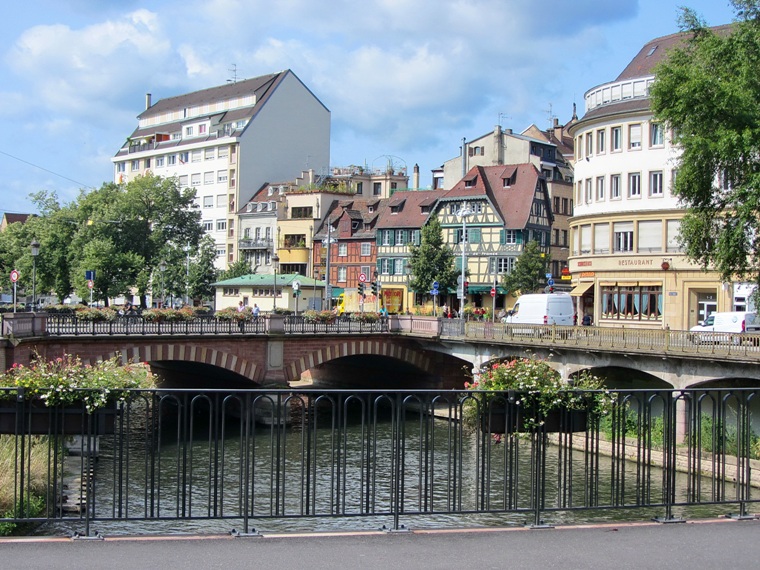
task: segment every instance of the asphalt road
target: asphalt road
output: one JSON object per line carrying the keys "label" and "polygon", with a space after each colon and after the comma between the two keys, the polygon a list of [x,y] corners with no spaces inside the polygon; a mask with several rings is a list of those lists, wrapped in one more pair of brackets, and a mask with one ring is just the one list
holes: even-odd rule
{"label": "asphalt road", "polygon": [[409,568],[454,569],[520,568],[563,569],[599,568],[618,570],[632,568],[673,569],[760,568],[760,521],[738,521],[722,519],[674,524],[654,523],[565,527],[538,530],[520,529],[489,529],[469,531],[415,531],[403,533],[310,534],[306,535],[268,535],[253,538],[213,537],[123,537],[100,540],[73,540],[66,538],[0,539],[0,569],[161,569],[206,569],[265,568],[274,570],[301,569],[325,569],[400,570]]}

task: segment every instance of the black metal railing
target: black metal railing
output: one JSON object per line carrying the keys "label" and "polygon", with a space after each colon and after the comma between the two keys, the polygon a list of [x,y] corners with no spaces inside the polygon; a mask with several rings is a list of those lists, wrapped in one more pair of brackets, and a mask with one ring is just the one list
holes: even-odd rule
{"label": "black metal railing", "polygon": [[4,486],[10,505],[0,522],[44,525],[43,532],[126,533],[160,532],[184,520],[182,529],[239,529],[246,535],[260,528],[306,529],[308,521],[320,521],[330,528],[404,528],[420,522],[426,527],[525,524],[537,526],[557,521],[582,520],[596,516],[674,520],[705,509],[747,517],[748,507],[760,499],[756,459],[759,445],[751,419],[759,391],[751,389],[688,391],[619,391],[611,413],[603,418],[561,412],[553,427],[521,433],[509,395],[456,391],[134,391],[125,403],[90,414],[81,409],[44,408],[15,389],[8,390],[0,414],[5,461],[16,467]]}
{"label": "black metal railing", "polygon": [[324,322],[308,320],[301,316],[292,315],[284,316],[284,323],[285,333],[290,334],[318,334],[322,333],[329,334],[372,333],[388,332],[388,318],[381,318],[376,321],[372,321],[354,320],[347,317],[343,318],[338,317],[331,321]]}

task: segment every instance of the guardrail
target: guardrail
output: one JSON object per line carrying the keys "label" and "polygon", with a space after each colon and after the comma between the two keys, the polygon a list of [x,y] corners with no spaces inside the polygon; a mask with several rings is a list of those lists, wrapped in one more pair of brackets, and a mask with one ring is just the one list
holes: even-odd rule
{"label": "guardrail", "polygon": [[[578,521],[616,512],[625,519],[659,516],[662,521],[732,512],[746,517],[749,506],[760,501],[756,456],[760,451],[751,411],[760,395],[756,389],[616,391],[612,413],[600,419],[584,414],[580,422],[560,420],[555,434],[541,430],[518,434],[494,426],[512,413],[509,394],[460,391],[202,391],[156,390],[131,392],[125,401],[102,412],[41,407],[17,389],[0,389],[7,396],[0,410],[0,427],[6,432],[5,459],[17,467],[7,488],[16,507],[0,515],[0,522],[44,524],[46,533],[78,532],[91,536],[94,522],[101,533],[135,534],[176,528],[177,521],[214,520],[249,535],[257,531],[252,526],[306,530],[313,520],[353,528],[364,526],[400,529],[421,522],[425,527],[524,524],[543,526],[545,518]],[[70,436],[78,436],[69,447],[76,455],[68,460],[59,453]],[[204,528],[195,521],[194,533]]]}

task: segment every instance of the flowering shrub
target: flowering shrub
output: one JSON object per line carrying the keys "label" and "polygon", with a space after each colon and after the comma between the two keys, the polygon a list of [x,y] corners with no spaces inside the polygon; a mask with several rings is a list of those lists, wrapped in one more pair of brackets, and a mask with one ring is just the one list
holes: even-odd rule
{"label": "flowering shrub", "polygon": [[189,321],[194,319],[196,315],[194,309],[191,307],[183,307],[180,309],[162,308],[148,309],[142,312],[142,316],[146,321],[153,322],[164,322],[162,321],[172,322]]}
{"label": "flowering shrub", "polygon": [[21,387],[26,389],[26,396],[30,398],[37,397],[41,398],[47,406],[52,406],[82,402],[88,412],[101,408],[109,402],[124,401],[128,396],[127,389],[155,387],[155,378],[145,365],[133,363],[121,366],[120,358],[116,357],[93,365],[83,364],[78,357],[67,354],[48,362],[39,359],[29,366],[25,366],[15,363],[9,371],[0,377],[0,385],[7,387]]}
{"label": "flowering shrub", "polygon": [[366,323],[374,323],[379,321],[381,317],[379,313],[373,312],[366,312],[362,313],[351,313],[349,317],[351,321]]}
{"label": "flowering shrub", "polygon": [[215,316],[219,319],[225,321],[230,321],[245,322],[254,320],[254,316],[250,307],[245,307],[243,311],[239,312],[237,308],[229,307],[216,312]]}
{"label": "flowering shrub", "polygon": [[83,307],[77,308],[75,314],[76,318],[82,321],[114,321],[118,313],[113,308],[109,307],[100,308],[90,307]]}
{"label": "flowering shrub", "polygon": [[[578,410],[585,410],[598,417],[607,414],[611,409],[613,398],[603,387],[603,380],[585,371],[570,383],[563,382],[560,374],[545,361],[534,358],[521,358],[494,364],[485,370],[472,382],[464,383],[468,390],[485,391],[480,400],[482,405],[497,397],[510,401],[523,409],[524,422],[527,427],[539,427],[542,423],[542,418],[552,411],[557,409]],[[472,421],[477,413],[475,400],[465,401],[465,418]]]}
{"label": "flowering shrub", "polygon": [[330,323],[334,322],[336,318],[336,314],[328,310],[324,311],[308,310],[303,313],[303,317],[306,322]]}

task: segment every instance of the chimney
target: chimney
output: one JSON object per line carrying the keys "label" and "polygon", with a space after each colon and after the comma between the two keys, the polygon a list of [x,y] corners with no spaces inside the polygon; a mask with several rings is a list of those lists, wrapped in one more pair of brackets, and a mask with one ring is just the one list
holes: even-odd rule
{"label": "chimney", "polygon": [[415,164],[413,169],[413,173],[412,188],[415,190],[419,190],[420,173],[418,164]]}
{"label": "chimney", "polygon": [[146,93],[145,100],[145,109],[147,110],[151,107],[152,101],[152,97],[151,93]]}

